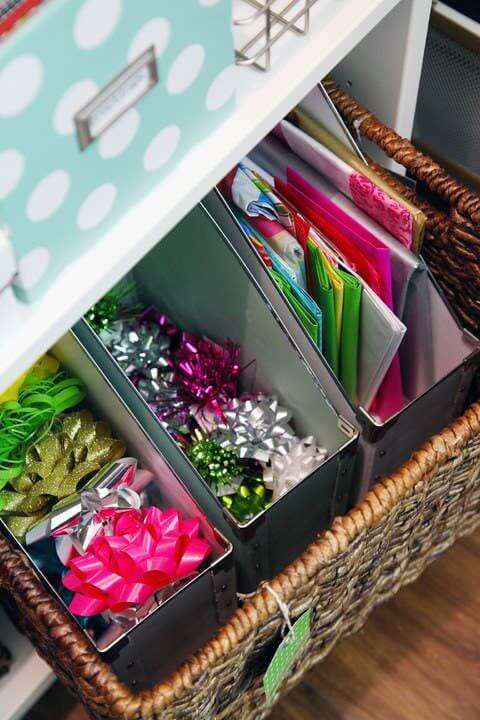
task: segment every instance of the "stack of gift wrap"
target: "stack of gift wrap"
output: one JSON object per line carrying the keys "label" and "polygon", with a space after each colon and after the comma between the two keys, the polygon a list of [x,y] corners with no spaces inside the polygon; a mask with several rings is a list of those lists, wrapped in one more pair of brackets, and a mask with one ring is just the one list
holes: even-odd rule
{"label": "stack of gift wrap", "polygon": [[202,535],[199,518],[185,518],[176,507],[160,507],[151,500],[150,486],[155,485],[152,472],[138,468],[136,458],[126,457],[126,443],[114,435],[108,423],[96,417],[86,405],[86,387],[81,380],[66,373],[53,356],[45,355],[0,398],[0,516],[9,530],[23,545],[31,558],[74,615],[80,618],[92,637],[97,637],[113,623],[145,617],[186,580],[201,568],[211,553],[211,545]]}
{"label": "stack of gift wrap", "polygon": [[186,453],[205,481],[237,522],[244,523],[256,517],[318,467],[325,459],[327,453],[313,436],[297,437],[290,409],[283,407],[274,395],[240,392],[240,380],[245,369],[239,365],[240,345],[227,338],[221,345],[205,337],[183,331],[153,306],[142,308],[131,299],[137,293],[128,283],[113,290],[90,310],[86,318],[163,425]]}

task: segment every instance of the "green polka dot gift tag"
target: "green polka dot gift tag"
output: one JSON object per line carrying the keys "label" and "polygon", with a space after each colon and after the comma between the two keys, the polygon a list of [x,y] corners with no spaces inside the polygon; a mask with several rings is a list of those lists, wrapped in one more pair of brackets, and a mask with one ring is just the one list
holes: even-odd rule
{"label": "green polka dot gift tag", "polygon": [[288,633],[283,639],[276,652],[264,676],[263,684],[267,701],[271,705],[278,690],[288,675],[291,669],[310,639],[311,629],[311,609],[302,614],[292,626]]}

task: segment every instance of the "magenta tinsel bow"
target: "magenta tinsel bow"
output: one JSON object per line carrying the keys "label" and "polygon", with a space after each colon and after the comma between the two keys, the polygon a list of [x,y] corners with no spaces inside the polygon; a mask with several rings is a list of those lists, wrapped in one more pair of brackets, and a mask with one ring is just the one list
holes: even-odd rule
{"label": "magenta tinsel bow", "polygon": [[174,337],[179,332],[177,326],[163,313],[159,312],[152,304],[146,308],[137,316],[140,323],[152,322],[158,324],[164,335]]}
{"label": "magenta tinsel bow", "polygon": [[178,385],[180,396],[193,405],[199,405],[203,411],[221,415],[223,409],[237,394],[238,375],[240,371],[239,362],[239,345],[229,339],[223,347],[204,337],[197,336],[189,333],[184,333],[178,350],[174,355],[175,376],[174,380]]}

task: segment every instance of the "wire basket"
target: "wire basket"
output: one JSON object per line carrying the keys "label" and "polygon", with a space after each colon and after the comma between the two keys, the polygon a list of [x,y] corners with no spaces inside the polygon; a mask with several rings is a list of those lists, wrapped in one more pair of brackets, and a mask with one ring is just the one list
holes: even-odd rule
{"label": "wire basket", "polygon": [[309,31],[310,10],[317,0],[234,0],[234,31],[236,51],[236,61],[238,65],[251,66],[266,72],[271,67],[271,55],[272,47],[287,33],[293,33],[299,35],[305,34]]}

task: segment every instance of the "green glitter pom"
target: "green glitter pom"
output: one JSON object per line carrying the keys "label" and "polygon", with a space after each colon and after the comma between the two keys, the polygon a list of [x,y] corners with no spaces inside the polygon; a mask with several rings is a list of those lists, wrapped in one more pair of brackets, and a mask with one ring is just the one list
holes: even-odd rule
{"label": "green glitter pom", "polygon": [[239,459],[235,451],[231,449],[221,447],[214,439],[202,436],[199,432],[196,440],[188,452],[189,457],[203,478],[217,495],[224,506],[240,522],[247,522],[263,511],[269,506],[272,493],[265,488],[262,477],[250,464]]}
{"label": "green glitter pom", "polygon": [[198,470],[203,478],[209,485],[213,489],[216,494],[221,494],[224,489],[232,486],[232,482],[242,476],[244,469],[242,463],[236,454],[234,450],[220,447],[216,441],[207,437],[200,437],[189,450],[188,454],[192,462]]}
{"label": "green glitter pom", "polygon": [[130,284],[123,287],[116,287],[111,290],[93,306],[89,310],[84,317],[98,335],[103,331],[111,332],[113,324],[120,320],[125,320],[129,319],[139,312],[141,307],[137,305],[126,308],[123,303],[125,299],[134,289],[134,285]]}

